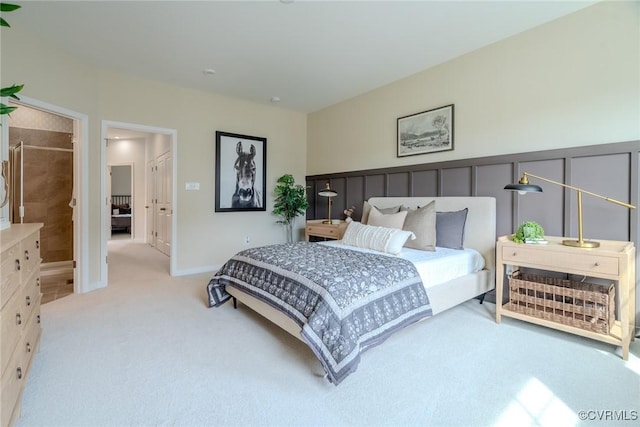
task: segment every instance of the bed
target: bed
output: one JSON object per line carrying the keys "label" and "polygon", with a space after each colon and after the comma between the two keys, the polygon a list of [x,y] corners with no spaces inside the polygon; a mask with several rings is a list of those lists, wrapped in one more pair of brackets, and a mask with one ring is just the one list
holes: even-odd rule
{"label": "bed", "polygon": [[131,195],[111,195],[112,204],[111,207],[112,208],[111,225],[111,231],[124,231],[131,234],[131,220],[132,216],[131,211]]}
{"label": "bed", "polygon": [[[445,219],[464,211],[462,246],[455,249],[437,247],[430,251],[403,247],[399,254],[382,253],[362,245],[357,248],[348,233],[359,228],[373,229],[355,222],[348,226],[342,241],[319,243],[300,242],[252,249],[238,253],[217,272],[207,286],[210,306],[219,306],[228,300],[239,301],[307,344],[320,360],[330,381],[337,385],[347,376],[356,370],[362,351],[383,342],[391,333],[476,297],[482,297],[495,286],[495,261],[496,217],[495,199],[488,197],[436,197],[394,198],[370,198],[367,205],[375,207],[376,215],[399,208],[413,212],[429,206],[438,213],[438,231],[446,229]],[[305,298],[316,297],[313,289],[330,292],[340,287],[334,281],[356,280],[348,288],[347,295],[320,297],[321,308],[305,306]],[[442,278],[421,265],[423,256],[427,265],[436,257],[451,263],[439,269],[448,273],[455,269],[453,265],[466,264],[468,269],[454,276]],[[398,281],[387,285],[381,284],[373,276],[377,269]],[[310,290],[297,290],[298,282],[311,282]],[[359,293],[358,286],[366,288],[361,295],[350,295]],[[356,278],[344,279],[353,271]],[[334,324],[337,317],[344,324]],[[356,329],[357,338],[349,336]],[[306,256],[317,256],[313,261]],[[389,230],[383,227],[376,231]]]}

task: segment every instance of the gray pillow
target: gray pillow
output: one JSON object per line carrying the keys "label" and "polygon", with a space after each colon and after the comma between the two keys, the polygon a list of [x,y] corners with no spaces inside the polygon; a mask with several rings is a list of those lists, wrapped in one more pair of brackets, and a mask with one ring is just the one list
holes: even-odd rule
{"label": "gray pillow", "polygon": [[460,250],[463,249],[464,239],[464,232],[468,208],[462,210],[447,212],[436,212],[436,246]]}

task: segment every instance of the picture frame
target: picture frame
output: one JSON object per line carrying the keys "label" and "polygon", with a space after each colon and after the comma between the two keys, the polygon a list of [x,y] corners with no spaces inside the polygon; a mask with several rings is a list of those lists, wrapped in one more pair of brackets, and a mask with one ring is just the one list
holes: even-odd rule
{"label": "picture frame", "polygon": [[267,138],[217,131],[216,132],[215,175],[215,212],[262,211],[266,211],[266,170]]}
{"label": "picture frame", "polygon": [[410,115],[398,118],[397,121],[397,157],[399,157],[445,151],[449,151],[454,149],[454,104],[450,104],[445,106]]}

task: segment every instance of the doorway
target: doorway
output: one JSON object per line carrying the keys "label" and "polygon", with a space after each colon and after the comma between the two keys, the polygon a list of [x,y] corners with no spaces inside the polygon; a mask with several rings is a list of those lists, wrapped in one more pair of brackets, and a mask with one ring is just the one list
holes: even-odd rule
{"label": "doorway", "polygon": [[[1,216],[9,218],[12,223],[39,222],[45,224],[40,232],[42,265],[41,270],[43,303],[74,292],[89,291],[86,249],[88,231],[86,190],[85,186],[88,157],[83,147],[84,137],[88,132],[88,119],[85,115],[23,96],[20,101],[11,102],[18,108],[5,121],[3,116],[2,157],[8,160],[13,171],[10,180],[10,203]],[[46,285],[50,276],[58,276],[56,286],[50,289]]]}
{"label": "doorway", "polygon": [[135,200],[133,196],[134,183],[133,164],[125,165],[108,165],[107,192],[110,198],[111,208],[111,231],[110,240],[131,240],[135,234],[134,226],[136,217],[134,215]]}
{"label": "doorway", "polygon": [[101,275],[102,281],[106,286],[108,282],[108,270],[107,266],[110,240],[112,236],[112,224],[115,208],[120,215],[121,204],[116,202],[117,206],[111,206],[115,200],[112,196],[119,196],[112,191],[113,182],[109,170],[113,173],[113,166],[131,165],[131,192],[129,204],[131,211],[131,242],[137,244],[143,243],[151,246],[167,256],[168,271],[172,276],[175,269],[175,211],[176,201],[175,190],[176,172],[174,164],[177,140],[175,130],[119,122],[103,121],[102,126],[103,143],[102,154],[103,163],[101,192],[106,203],[101,211],[103,228],[101,248],[104,254]]}

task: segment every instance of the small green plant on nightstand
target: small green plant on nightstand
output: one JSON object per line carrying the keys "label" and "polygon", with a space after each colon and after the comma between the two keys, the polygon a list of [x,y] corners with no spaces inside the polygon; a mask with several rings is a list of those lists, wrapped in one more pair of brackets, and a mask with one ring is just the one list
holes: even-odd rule
{"label": "small green plant on nightstand", "polygon": [[533,221],[524,221],[518,228],[517,232],[513,236],[513,241],[517,243],[524,243],[545,242],[544,237],[544,229],[537,222]]}

